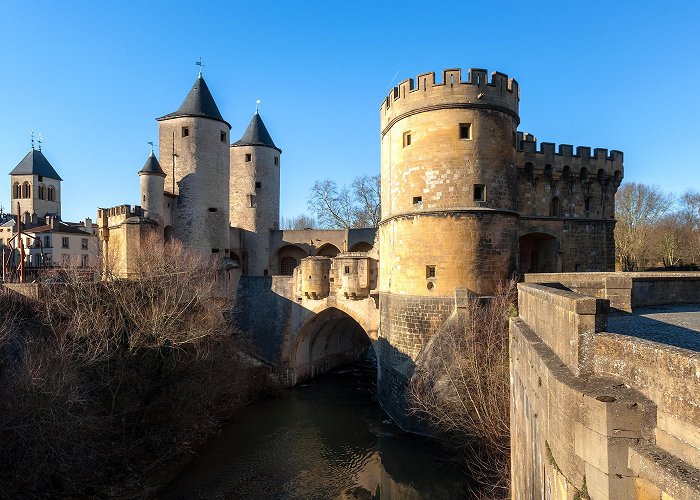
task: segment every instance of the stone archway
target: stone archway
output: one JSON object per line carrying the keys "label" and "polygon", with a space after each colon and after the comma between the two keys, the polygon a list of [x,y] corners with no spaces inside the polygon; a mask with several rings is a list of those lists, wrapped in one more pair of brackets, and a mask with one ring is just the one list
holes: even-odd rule
{"label": "stone archway", "polygon": [[519,252],[518,269],[520,274],[535,273],[552,273],[560,271],[557,238],[549,234],[540,232],[530,232],[519,237]]}
{"label": "stone archway", "polygon": [[364,327],[359,322],[346,312],[334,307],[330,307],[318,313],[302,327],[294,340],[290,354],[290,381],[292,386],[338,367],[355,361],[361,357],[371,345],[370,336]]}
{"label": "stone archway", "polygon": [[276,262],[276,268],[273,272],[273,274],[291,276],[294,270],[299,264],[302,259],[308,256],[307,252],[298,246],[290,244],[281,247],[277,250],[275,258]]}
{"label": "stone archway", "polygon": [[318,256],[335,257],[340,253],[340,249],[331,243],[327,243],[318,248],[317,254]]}

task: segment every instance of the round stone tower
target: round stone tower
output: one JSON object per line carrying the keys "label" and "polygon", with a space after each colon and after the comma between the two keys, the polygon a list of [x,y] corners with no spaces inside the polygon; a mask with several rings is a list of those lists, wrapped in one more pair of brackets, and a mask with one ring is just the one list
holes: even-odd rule
{"label": "round stone tower", "polygon": [[138,172],[140,181],[141,201],[141,205],[145,212],[145,216],[156,221],[159,225],[159,233],[163,236],[164,206],[164,184],[166,176],[152,150],[142,169]]}
{"label": "round stone tower", "polygon": [[423,345],[454,310],[455,296],[466,293],[489,294],[499,280],[508,278],[514,270],[517,235],[515,144],[519,98],[518,83],[501,73],[493,72],[489,80],[486,70],[470,69],[465,82],[459,69],[443,70],[442,82],[436,83],[434,72],[401,82],[381,104],[381,198],[382,218],[379,229],[380,247],[380,301],[381,329],[378,349],[380,365],[380,399],[387,410],[400,420],[403,413],[402,400],[413,365]]}
{"label": "round stone tower", "polygon": [[217,254],[225,258],[229,250],[229,149],[230,125],[222,117],[201,73],[189,93],[177,111],[159,118],[159,141],[161,165],[165,174],[165,190],[175,195],[173,215],[173,236],[195,251]]}
{"label": "round stone tower", "polygon": [[245,254],[241,255],[244,272],[249,275],[260,276],[267,274],[270,260],[270,231],[279,229],[280,205],[280,162],[281,150],[275,145],[257,110],[242,138],[231,145],[230,198],[231,202],[230,217],[230,226],[242,229],[241,239]]}

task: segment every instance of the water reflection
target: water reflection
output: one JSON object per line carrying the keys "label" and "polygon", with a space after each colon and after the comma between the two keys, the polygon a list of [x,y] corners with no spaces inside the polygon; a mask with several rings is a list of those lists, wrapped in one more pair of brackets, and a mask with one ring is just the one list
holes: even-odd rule
{"label": "water reflection", "polygon": [[456,469],[454,464],[429,441],[403,433],[382,413],[375,400],[374,373],[370,364],[365,362],[348,369],[334,372],[284,393],[281,397],[252,405],[203,451],[187,472],[172,484],[162,497],[168,499],[213,498],[296,499],[418,499],[465,498],[466,480]]}

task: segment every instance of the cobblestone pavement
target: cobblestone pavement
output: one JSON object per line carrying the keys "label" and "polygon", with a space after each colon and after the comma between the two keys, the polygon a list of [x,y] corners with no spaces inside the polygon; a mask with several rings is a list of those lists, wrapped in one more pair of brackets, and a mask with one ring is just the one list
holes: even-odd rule
{"label": "cobblestone pavement", "polygon": [[700,352],[700,304],[673,306],[659,308],[638,308],[631,314],[609,316],[607,332],[633,336],[653,341]]}

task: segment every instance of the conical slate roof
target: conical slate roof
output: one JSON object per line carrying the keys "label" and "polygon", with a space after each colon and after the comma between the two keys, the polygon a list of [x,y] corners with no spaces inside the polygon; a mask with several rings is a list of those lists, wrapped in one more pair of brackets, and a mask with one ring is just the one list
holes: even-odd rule
{"label": "conical slate roof", "polygon": [[158,160],[155,155],[152,150],[144,165],[142,169],[137,173],[142,174],[156,174],[165,177],[165,174],[160,165]]}
{"label": "conical slate roof", "polygon": [[232,146],[265,146],[273,148],[277,150],[281,153],[281,150],[274,143],[259,114],[256,112],[251,121],[247,129],[241,139],[232,144]]}
{"label": "conical slate roof", "polygon": [[226,124],[230,128],[230,124],[224,120],[204,79],[200,73],[193,86],[178,110],[174,112],[156,119],[159,121],[172,118],[183,117],[204,117],[219,121]]}
{"label": "conical slate roof", "polygon": [[37,175],[61,181],[63,180],[48,161],[41,151],[41,150],[32,149],[10,173],[10,175]]}

